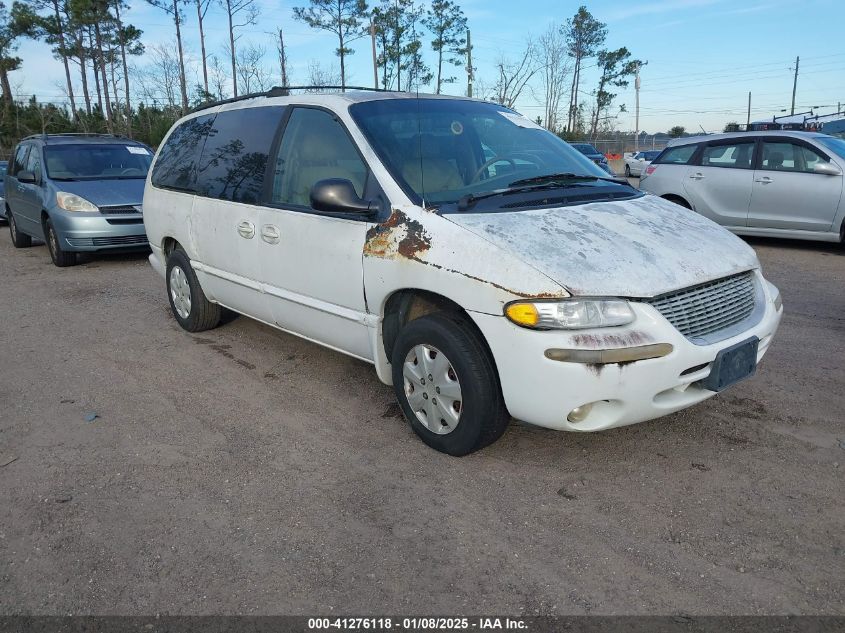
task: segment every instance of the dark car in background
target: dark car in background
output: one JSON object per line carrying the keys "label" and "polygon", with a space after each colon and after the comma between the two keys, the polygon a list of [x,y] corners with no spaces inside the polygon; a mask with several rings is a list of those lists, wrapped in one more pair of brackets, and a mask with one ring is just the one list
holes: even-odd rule
{"label": "dark car in background", "polygon": [[120,136],[96,134],[31,135],[20,142],[5,178],[6,197],[3,204],[14,246],[18,248],[30,247],[33,238],[45,240],[54,265],[62,267],[75,264],[77,252],[97,252],[148,248],[142,213],[143,190],[153,151],[144,144]]}
{"label": "dark car in background", "polygon": [[571,146],[581,153],[589,158],[610,175],[615,175],[608,163],[608,161],[605,155],[592,145],[588,143],[571,143]]}

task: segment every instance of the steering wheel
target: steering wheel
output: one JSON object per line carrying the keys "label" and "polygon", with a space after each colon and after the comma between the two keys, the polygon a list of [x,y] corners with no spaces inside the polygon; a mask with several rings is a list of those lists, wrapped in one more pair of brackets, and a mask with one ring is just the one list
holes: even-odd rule
{"label": "steering wheel", "polygon": [[469,185],[477,182],[480,177],[488,167],[498,162],[509,162],[516,170],[516,165],[515,160],[508,155],[502,156],[495,156],[484,163],[476,172],[470,181]]}
{"label": "steering wheel", "polygon": [[142,173],[140,169],[136,168],[127,168],[122,170],[120,174],[121,176],[136,175]]}

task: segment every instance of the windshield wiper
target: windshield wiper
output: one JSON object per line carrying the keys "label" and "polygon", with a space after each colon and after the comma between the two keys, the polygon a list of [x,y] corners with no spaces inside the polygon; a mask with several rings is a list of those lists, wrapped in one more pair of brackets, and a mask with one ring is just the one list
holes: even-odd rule
{"label": "windshield wiper", "polygon": [[620,179],[607,176],[608,177],[584,174],[577,174],[569,172],[550,174],[517,180],[509,184],[509,187],[516,187],[537,184],[543,184],[571,180],[604,180],[612,182],[621,183]]}
{"label": "windshield wiper", "polygon": [[[485,192],[477,194],[468,194],[461,197],[457,202],[457,207],[458,211],[462,212],[467,210],[481,200],[502,195],[507,195],[526,192],[566,187],[572,185],[562,185],[556,182],[545,183],[539,182],[535,184],[528,184],[524,186],[515,186],[515,183],[511,183],[507,188]],[[516,181],[517,184],[523,181]],[[532,179],[525,179],[527,181]]]}

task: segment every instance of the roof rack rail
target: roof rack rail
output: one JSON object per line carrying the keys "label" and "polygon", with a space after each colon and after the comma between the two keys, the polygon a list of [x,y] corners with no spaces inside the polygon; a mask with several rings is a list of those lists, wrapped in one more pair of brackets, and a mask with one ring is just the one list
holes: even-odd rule
{"label": "roof rack rail", "polygon": [[260,97],[272,97],[289,96],[291,91],[314,90],[359,91],[382,92],[390,92],[381,88],[377,88],[358,86],[316,85],[308,85],[306,86],[289,86],[285,87],[275,86],[266,91],[246,94],[231,98],[204,103],[191,109],[188,113],[193,113],[221,105],[227,104]]}
{"label": "roof rack rail", "polygon": [[65,137],[69,136],[78,137],[98,137],[121,138],[129,138],[124,135],[108,133],[71,132],[64,133],[53,133],[49,134],[45,133],[37,134],[32,134],[20,140],[42,139],[46,139],[52,136],[58,136]]}

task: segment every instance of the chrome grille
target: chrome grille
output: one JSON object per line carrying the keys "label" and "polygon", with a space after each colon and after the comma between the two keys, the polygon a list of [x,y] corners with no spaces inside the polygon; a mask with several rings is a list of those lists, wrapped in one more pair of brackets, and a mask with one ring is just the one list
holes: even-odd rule
{"label": "chrome grille", "polygon": [[645,301],[655,308],[674,326],[688,338],[702,337],[726,329],[743,321],[751,315],[755,306],[755,289],[754,274],[750,271],[666,294]]}

